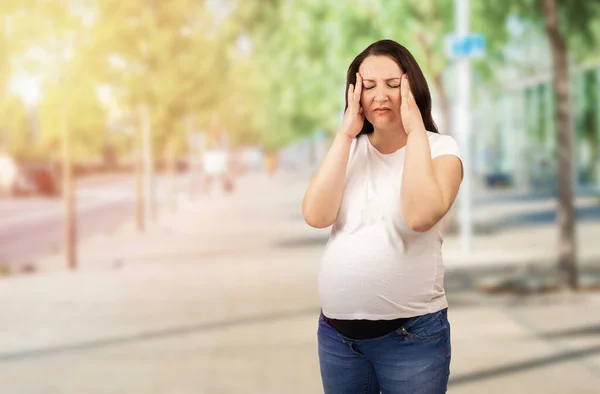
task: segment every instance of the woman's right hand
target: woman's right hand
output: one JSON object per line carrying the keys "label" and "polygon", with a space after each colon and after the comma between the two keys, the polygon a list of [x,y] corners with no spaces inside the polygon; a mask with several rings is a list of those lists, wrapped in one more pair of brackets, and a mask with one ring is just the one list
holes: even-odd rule
{"label": "woman's right hand", "polygon": [[345,112],[343,121],[340,130],[340,132],[352,138],[356,137],[362,129],[364,124],[364,116],[362,107],[360,103],[361,99],[362,83],[362,78],[359,73],[356,73],[356,86],[349,84],[347,95],[348,106]]}

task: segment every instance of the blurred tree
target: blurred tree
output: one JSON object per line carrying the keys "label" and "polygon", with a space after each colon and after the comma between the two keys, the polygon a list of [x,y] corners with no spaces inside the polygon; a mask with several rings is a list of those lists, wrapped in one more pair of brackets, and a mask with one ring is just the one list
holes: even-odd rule
{"label": "blurred tree", "polygon": [[275,149],[295,140],[309,137],[319,128],[333,135],[339,123],[344,103],[345,72],[352,58],[372,41],[370,37],[375,34],[376,24],[374,20],[362,16],[369,2],[356,2],[351,6],[345,3],[335,4],[313,0],[300,1],[293,0],[282,2],[240,1],[236,3],[232,24],[238,27],[238,35],[251,46],[246,65],[250,80],[259,81],[248,90],[254,99],[249,117],[254,131],[248,134],[259,136],[268,149]]}
{"label": "blurred tree", "polygon": [[570,93],[569,60],[575,56],[568,51],[571,47],[581,54],[584,48],[590,50],[595,42],[594,29],[597,29],[600,6],[599,2],[585,1],[573,2],[565,0],[522,0],[518,2],[484,2],[485,13],[489,18],[489,23],[499,29],[503,28],[508,19],[515,16],[543,27],[551,50],[553,83],[555,95],[555,109],[557,128],[557,142],[558,152],[557,175],[559,244],[558,259],[559,281],[562,286],[574,289],[578,287],[577,254],[575,215],[573,196],[573,134],[570,110]]}
{"label": "blurred tree", "polygon": [[[439,105],[441,120],[437,122],[441,132],[452,135],[452,107],[451,103],[452,91],[460,87],[454,86],[453,63],[445,51],[445,39],[455,31],[454,0],[423,1],[419,0],[402,0],[400,1],[380,1],[375,13],[379,16],[378,22],[382,27],[382,36],[392,38],[404,45],[411,51],[421,66],[430,83],[434,101],[434,106]],[[482,7],[482,0],[473,0],[472,4],[470,30],[483,34],[486,38],[487,54],[485,61],[473,59],[473,72],[478,80],[489,80],[492,76],[495,65],[502,59],[500,51],[506,40],[506,33],[504,29],[491,29],[485,14],[480,12]]]}
{"label": "blurred tree", "polygon": [[6,150],[20,159],[27,159],[33,157],[34,153],[31,149],[31,141],[29,137],[30,121],[27,112],[27,108],[21,100],[14,96],[8,96],[3,100],[2,111],[2,116],[0,116],[0,131],[2,139],[2,143],[6,148]]}
{"label": "blurred tree", "polygon": [[[33,108],[34,113],[29,114],[37,119],[31,121],[40,121],[40,136],[32,140],[29,136],[28,153],[13,145],[9,146],[13,154],[26,158],[47,158],[54,150],[58,135],[59,126],[55,119],[49,122],[40,120],[41,106],[52,100],[53,90],[56,91],[57,57],[77,57],[77,51],[74,44],[65,44],[65,37],[81,34],[82,19],[68,7],[61,7],[60,3],[35,0],[3,2],[0,8],[3,23],[0,38],[4,50],[0,54],[0,88],[3,92],[0,96],[0,117],[9,118],[19,115],[11,110],[8,104],[12,99],[8,84],[9,78],[16,74],[40,81],[41,103]],[[27,140],[31,126],[27,125],[22,131],[23,136],[12,138],[18,140]],[[89,97],[89,91],[82,97],[75,97],[75,101]],[[46,141],[53,141],[51,146],[45,145]],[[83,133],[93,132],[87,129]],[[57,100],[62,105],[64,100]],[[54,110],[61,108],[59,104]]]}
{"label": "blurred tree", "polygon": [[[8,91],[8,82],[12,72],[11,59],[14,56],[23,55],[25,50],[30,48],[38,39],[44,36],[44,32],[39,29],[38,23],[45,12],[31,12],[29,16],[26,14],[38,4],[35,0],[24,0],[20,1],[12,0],[0,2],[0,91],[5,98]],[[46,7],[43,11],[47,11]]]}
{"label": "blurred tree", "polygon": [[[249,135],[258,135],[266,147],[270,149],[283,146],[291,141],[311,134],[317,127],[325,125],[326,130],[332,131],[332,115],[341,109],[339,98],[333,100],[329,90],[333,84],[327,82],[335,79],[335,74],[328,71],[324,61],[327,57],[328,43],[332,37],[327,32],[327,19],[333,16],[326,10],[329,6],[313,0],[279,2],[241,1],[237,2],[231,23],[238,28],[237,34],[251,47],[245,67],[250,81],[247,85],[250,93],[255,99],[250,105],[252,130]],[[342,92],[337,86],[336,93],[341,96]]]}
{"label": "blurred tree", "polygon": [[[345,72],[352,59],[372,42],[385,38],[394,39],[411,50],[423,68],[439,101],[443,116],[449,119],[451,110],[448,96],[451,68],[444,52],[444,37],[453,30],[453,0],[423,2],[415,0],[388,1],[384,0],[331,3],[314,0],[262,1],[236,1],[233,23],[239,28],[238,33],[247,37],[252,44],[250,62],[254,67],[252,75],[259,79],[263,88],[257,90],[256,96],[264,111],[257,110],[257,127],[274,146],[308,135],[318,126],[330,133],[334,132],[340,120],[344,98]],[[504,37],[503,29],[494,32],[488,43],[492,49],[500,45]],[[490,31],[484,19],[474,12],[474,27]],[[479,62],[477,70],[483,75],[491,74],[485,62]],[[442,130],[450,134],[450,121],[444,118]],[[266,111],[269,115],[266,119],[261,117]]]}
{"label": "blurred tree", "polygon": [[[183,132],[182,122],[185,117],[194,114],[200,119],[207,119],[197,114],[210,113],[228,91],[228,87],[223,85],[228,68],[226,53],[227,48],[219,38],[220,26],[212,19],[213,15],[202,2],[186,0],[155,1],[145,0],[132,0],[125,3],[117,0],[108,0],[99,3],[93,30],[93,43],[90,49],[89,65],[107,84],[118,87],[118,99],[123,107],[134,111],[139,104],[149,105],[155,153],[162,154],[170,138]],[[182,150],[183,144],[175,144]]]}
{"label": "blurred tree", "polygon": [[427,2],[414,0],[405,0],[404,8],[406,9],[406,13],[398,13],[404,17],[403,29],[408,30],[403,34],[407,35],[416,57],[421,65],[425,74],[432,80],[433,90],[437,94],[441,110],[442,120],[439,126],[442,133],[452,134],[451,108],[448,91],[448,83],[444,81],[444,74],[450,64],[444,50],[444,37],[454,29],[453,0],[447,0],[435,2],[431,1]]}
{"label": "blurred tree", "polygon": [[[79,163],[94,161],[100,161],[107,131],[106,120],[106,113],[96,95],[96,85],[93,80],[73,73],[69,75],[79,83],[73,85],[48,87],[45,95],[39,106],[41,127],[43,131],[40,143],[47,151],[48,156],[57,155],[58,151],[53,149],[61,138],[60,123],[61,108],[64,104],[68,115],[71,140],[71,144],[73,161]],[[68,89],[68,100],[65,104],[62,100],[63,96],[57,89]],[[60,156],[55,156],[51,159],[59,160]]]}

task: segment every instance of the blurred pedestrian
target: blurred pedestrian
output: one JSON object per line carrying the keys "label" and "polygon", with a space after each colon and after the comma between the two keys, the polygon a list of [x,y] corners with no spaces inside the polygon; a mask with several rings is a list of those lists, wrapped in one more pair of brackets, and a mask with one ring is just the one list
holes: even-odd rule
{"label": "blurred pedestrian", "polygon": [[417,62],[405,47],[391,40],[383,40],[372,44],[356,57],[348,69],[346,104],[344,119],[329,151],[306,191],[302,205],[305,222],[316,228],[333,227],[321,261],[318,281],[321,306],[318,329],[318,353],[323,384],[326,394],[381,393],[388,394],[446,393],[451,358],[450,327],[447,314],[448,305],[443,285],[444,269],[441,251],[443,219],[456,198],[463,175],[459,148],[452,136],[439,134],[431,115],[432,103],[427,82]]}
{"label": "blurred pedestrian", "polygon": [[220,185],[225,193],[232,193],[234,186],[233,178],[231,172],[231,166],[232,162],[230,152],[225,148],[221,148],[210,150],[205,152],[203,158],[203,166],[205,181],[204,189],[208,192],[213,184]]}
{"label": "blurred pedestrian", "polygon": [[265,165],[267,172],[268,173],[270,177],[274,177],[276,173],[278,165],[278,160],[276,152],[272,151],[268,151],[265,159],[266,165]]}

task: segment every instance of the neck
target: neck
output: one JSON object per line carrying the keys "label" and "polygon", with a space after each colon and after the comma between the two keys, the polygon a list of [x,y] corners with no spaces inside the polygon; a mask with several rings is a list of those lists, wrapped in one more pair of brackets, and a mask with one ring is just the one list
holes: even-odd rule
{"label": "neck", "polygon": [[373,146],[380,152],[385,154],[392,153],[405,146],[407,142],[407,135],[401,125],[400,128],[388,129],[381,129],[375,128],[373,133],[368,136]]}

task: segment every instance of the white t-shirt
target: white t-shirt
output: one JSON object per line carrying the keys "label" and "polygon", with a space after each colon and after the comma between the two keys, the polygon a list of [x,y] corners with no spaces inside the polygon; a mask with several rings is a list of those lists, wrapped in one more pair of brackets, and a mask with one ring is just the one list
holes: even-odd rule
{"label": "white t-shirt", "polygon": [[[348,163],[344,193],[337,219],[333,225],[320,265],[318,284],[323,314],[329,318],[346,319],[386,320],[411,317],[439,311],[448,306],[443,284],[442,235],[442,220],[426,232],[415,232],[403,220],[401,206],[401,185],[406,146],[390,154],[382,154],[372,145],[367,135],[360,135],[352,141]],[[448,154],[460,157],[458,144],[451,136],[428,132],[432,158]]]}

